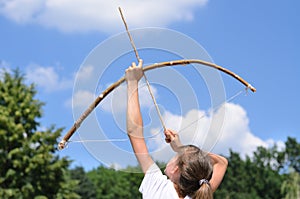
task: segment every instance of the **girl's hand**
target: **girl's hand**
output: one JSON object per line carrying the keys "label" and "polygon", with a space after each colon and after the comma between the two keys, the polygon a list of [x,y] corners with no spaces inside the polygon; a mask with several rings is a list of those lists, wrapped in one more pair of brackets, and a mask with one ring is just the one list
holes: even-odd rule
{"label": "girl's hand", "polygon": [[125,74],[125,78],[127,82],[134,81],[138,81],[142,78],[143,74],[142,66],[143,62],[140,58],[138,65],[138,66],[133,62],[131,66],[128,67],[128,69],[126,69]]}
{"label": "girl's hand", "polygon": [[177,152],[179,151],[179,147],[182,146],[182,145],[180,141],[178,133],[172,130],[168,129],[167,128],[164,132],[165,136],[165,140],[168,144],[169,142],[171,146],[174,151]]}

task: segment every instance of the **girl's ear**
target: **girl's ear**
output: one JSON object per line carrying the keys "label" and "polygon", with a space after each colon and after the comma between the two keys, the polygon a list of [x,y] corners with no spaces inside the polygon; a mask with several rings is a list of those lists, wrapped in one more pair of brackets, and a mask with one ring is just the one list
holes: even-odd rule
{"label": "girl's ear", "polygon": [[172,179],[170,179],[174,182],[178,182],[179,180],[180,175],[179,168],[180,167],[177,166],[173,167],[172,171],[171,169]]}
{"label": "girl's ear", "polygon": [[172,175],[173,174],[179,173],[179,167],[177,165],[173,167],[171,173],[172,171]]}

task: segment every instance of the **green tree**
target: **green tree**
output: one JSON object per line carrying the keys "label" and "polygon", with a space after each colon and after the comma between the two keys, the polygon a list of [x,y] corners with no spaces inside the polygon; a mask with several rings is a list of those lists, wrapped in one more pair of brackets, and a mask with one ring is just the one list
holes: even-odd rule
{"label": "green tree", "polygon": [[288,174],[285,181],[282,184],[281,188],[281,192],[285,195],[284,198],[285,199],[296,199],[300,198],[300,174],[296,172],[292,172]]}
{"label": "green tree", "polygon": [[97,194],[96,199],[104,199],[127,198],[141,198],[141,194],[140,194],[138,189],[143,177],[143,173],[136,167],[127,168],[126,171],[117,171],[112,168],[107,168],[103,166],[99,166],[98,168],[88,172],[87,174],[89,178],[90,178],[97,189]]}
{"label": "green tree", "polygon": [[[0,79],[0,146],[0,198],[56,198],[57,194],[65,192],[68,188],[62,189],[62,184],[70,184],[75,183],[67,180],[65,172],[71,162],[65,158],[60,159],[55,153],[56,149],[56,141],[62,130],[63,129],[57,129],[53,126],[44,131],[38,130],[40,124],[38,121],[42,115],[41,109],[44,104],[35,98],[37,92],[33,84],[27,86],[24,82],[24,77],[18,69],[10,73],[2,69]],[[60,198],[68,198],[63,196]]]}
{"label": "green tree", "polygon": [[240,157],[239,153],[234,152],[230,149],[230,154],[228,158],[228,168],[225,176],[223,181],[221,185],[214,195],[215,195],[215,198],[236,199],[260,199],[260,198],[255,189],[253,185],[257,183],[258,179],[255,179],[256,174],[255,165],[253,165],[250,158],[246,156],[246,160],[244,160]]}
{"label": "green tree", "polygon": [[87,175],[84,170],[83,167],[77,167],[71,170],[70,171],[71,178],[78,181],[79,182],[76,191],[76,193],[79,195],[83,198],[87,198],[92,199],[96,198],[96,187],[93,183],[87,176]]}
{"label": "green tree", "polygon": [[297,142],[295,138],[288,137],[287,141],[285,143],[286,147],[285,148],[286,161],[287,163],[286,168],[293,168],[295,171],[296,172],[300,173],[300,143]]}
{"label": "green tree", "polygon": [[300,167],[300,144],[293,138],[288,137],[287,141],[285,142],[285,146],[282,150],[276,145],[270,148],[258,147],[251,157],[247,157],[243,160],[238,153],[231,151],[228,159],[229,165],[222,184],[215,194],[215,198],[237,199],[242,198],[280,199],[284,198],[285,199],[300,198],[300,173],[299,175]]}
{"label": "green tree", "polygon": [[282,184],[281,189],[281,193],[284,194],[284,199],[289,199],[300,198],[300,143],[297,143],[296,139],[289,137],[285,143],[285,149],[284,153],[285,157],[285,163],[283,167],[283,171],[287,174],[285,174],[285,179]]}
{"label": "green tree", "polygon": [[[79,186],[80,181],[72,179],[71,174],[69,170],[64,170],[64,181],[61,181],[59,184],[60,187],[57,194],[56,193],[55,199],[81,199],[82,197],[76,192]],[[84,197],[83,197],[84,199],[86,198]]]}
{"label": "green tree", "polygon": [[[284,196],[280,193],[280,189],[283,179],[284,181],[284,176],[279,174],[282,167],[284,158],[283,152],[278,149],[277,145],[273,145],[275,146],[269,148],[259,147],[257,149],[254,153],[253,161],[252,162],[256,167],[253,168],[256,170],[256,179],[260,181],[260,182],[254,185],[256,191],[261,198],[268,198],[272,199],[281,198]],[[253,173],[253,170],[249,171]]]}
{"label": "green tree", "polygon": [[242,159],[239,154],[232,151],[230,151],[230,155],[228,158],[228,163],[229,161],[227,172],[221,185],[219,189],[215,194],[215,198],[220,198],[237,199],[241,198],[262,199],[281,199],[283,194],[280,194],[280,189],[283,178],[278,172],[277,167],[273,168],[277,164],[273,163],[274,159],[269,154],[276,154],[271,152],[275,149],[271,149],[270,150],[260,147],[259,147],[252,158],[248,157]]}

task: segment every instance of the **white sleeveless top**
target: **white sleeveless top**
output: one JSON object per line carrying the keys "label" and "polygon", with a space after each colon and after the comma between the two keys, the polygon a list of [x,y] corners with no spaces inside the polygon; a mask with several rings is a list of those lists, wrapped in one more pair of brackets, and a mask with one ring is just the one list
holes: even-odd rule
{"label": "white sleeveless top", "polygon": [[[145,174],[144,178],[139,189],[140,192],[142,193],[143,199],[177,199],[179,198],[177,193],[171,180],[167,179],[167,176],[162,174],[162,173],[158,166],[154,163],[149,168]],[[190,199],[187,195],[184,199]]]}

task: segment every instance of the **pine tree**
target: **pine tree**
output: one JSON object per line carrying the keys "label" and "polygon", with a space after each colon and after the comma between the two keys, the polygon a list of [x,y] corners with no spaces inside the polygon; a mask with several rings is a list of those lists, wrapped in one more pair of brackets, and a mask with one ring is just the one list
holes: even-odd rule
{"label": "pine tree", "polygon": [[[62,185],[70,184],[74,186],[74,182],[67,181],[65,174],[70,162],[67,158],[60,158],[55,154],[56,148],[56,141],[63,129],[57,129],[53,126],[45,130],[41,130],[40,124],[38,121],[42,116],[42,111],[41,109],[44,104],[35,98],[37,92],[34,85],[26,85],[24,75],[21,74],[20,70],[15,70],[11,72],[2,70],[0,74],[0,166],[0,198],[57,198],[56,196],[66,191],[62,189]],[[67,197],[59,197],[62,198],[69,198]]]}

